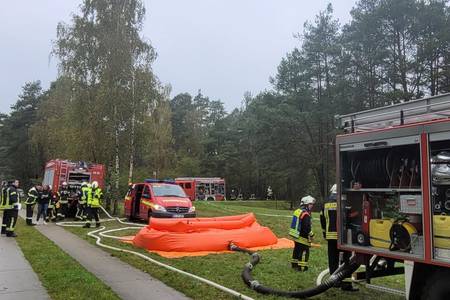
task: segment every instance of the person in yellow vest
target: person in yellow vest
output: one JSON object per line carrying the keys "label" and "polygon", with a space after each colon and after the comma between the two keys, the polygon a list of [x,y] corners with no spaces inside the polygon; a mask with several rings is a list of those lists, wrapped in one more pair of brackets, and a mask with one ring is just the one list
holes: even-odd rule
{"label": "person in yellow vest", "polygon": [[18,216],[18,212],[21,208],[20,199],[17,190],[19,186],[19,181],[15,179],[15,181],[8,183],[5,193],[5,189],[2,189],[2,197],[1,206],[4,211],[3,217],[2,230],[1,234],[5,233],[7,237],[17,237],[17,234],[15,232],[15,228]]}
{"label": "person in yellow vest", "polygon": [[308,271],[308,266],[309,254],[311,245],[311,241],[314,235],[312,230],[311,211],[316,201],[313,197],[308,195],[302,198],[301,201],[300,208],[294,211],[290,228],[289,233],[295,244],[292,256],[291,267],[299,271]]}
{"label": "person in yellow vest", "polygon": [[87,213],[86,204],[88,199],[91,195],[89,191],[90,191],[90,189],[87,182],[83,182],[81,185],[81,190],[79,193],[78,198],[77,211],[75,217],[77,219],[81,220],[85,220],[86,218],[86,211]]}
{"label": "person in yellow vest", "polygon": [[88,197],[87,204],[88,215],[86,224],[82,227],[86,228],[90,228],[91,226],[92,219],[96,218],[95,219],[96,223],[96,227],[99,227],[100,225],[99,215],[98,210],[100,208],[103,197],[103,193],[100,187],[99,186],[97,181],[93,181],[95,182],[92,182],[92,187],[89,189],[90,197]]}

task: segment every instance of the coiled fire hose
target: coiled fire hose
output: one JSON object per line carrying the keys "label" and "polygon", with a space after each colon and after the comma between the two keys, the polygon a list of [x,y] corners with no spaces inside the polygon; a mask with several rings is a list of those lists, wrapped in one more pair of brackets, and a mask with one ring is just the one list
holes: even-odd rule
{"label": "coiled fire hose", "polygon": [[250,255],[250,262],[247,263],[244,268],[241,275],[246,285],[255,291],[262,294],[267,294],[286,297],[297,298],[308,298],[322,293],[334,286],[345,278],[349,276],[359,268],[360,264],[356,262],[355,258],[353,256],[348,263],[343,264],[328,278],[317,286],[303,290],[297,291],[288,291],[280,290],[264,286],[256,280],[253,277],[251,273],[254,267],[259,263],[261,258],[259,254],[250,250],[236,246],[231,242],[228,249],[238,252],[246,253]]}
{"label": "coiled fire hose", "polygon": [[[131,225],[132,227],[119,228],[107,230],[105,226],[98,228],[87,233],[87,235],[95,239],[97,245],[103,248],[126,253],[132,254],[152,263],[169,270],[189,277],[196,280],[209,285],[233,296],[239,299],[250,300],[254,299],[243,294],[202,277],[196,275],[176,268],[174,267],[158,261],[148,256],[138,252],[108,245],[102,243],[102,237],[117,239],[121,237],[106,234],[109,233],[131,229],[139,229],[146,226],[146,225],[127,222],[122,221],[120,218],[111,216],[103,207],[100,207],[109,219],[102,219],[101,222],[105,222],[116,221],[124,225]],[[56,225],[64,227],[81,227],[86,223],[82,221],[71,221],[69,222],[57,222]]]}

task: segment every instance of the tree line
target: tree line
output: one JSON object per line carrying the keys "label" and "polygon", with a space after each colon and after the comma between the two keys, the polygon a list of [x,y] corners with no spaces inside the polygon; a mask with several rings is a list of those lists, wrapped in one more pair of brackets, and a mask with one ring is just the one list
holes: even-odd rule
{"label": "tree line", "polygon": [[0,115],[0,177],[17,177],[27,184],[42,177],[45,161],[54,158],[92,161],[105,164],[108,170],[109,199],[115,199],[109,204],[115,210],[128,182],[150,177],[169,178],[180,176],[218,176],[226,178],[228,190],[235,189],[248,198],[251,194],[263,199],[270,184],[277,198],[295,200],[307,192],[324,199],[335,178],[334,141],[336,134],[335,115],[392,104],[450,91],[450,10],[447,0],[359,0],[352,10],[350,22],[342,25],[333,15],[333,10],[330,4],[312,20],[305,23],[297,35],[298,46],[281,59],[277,72],[270,78],[271,88],[254,95],[245,93],[241,106],[228,113],[220,100],[211,99],[199,91],[196,95],[183,93],[170,98],[170,88],[159,81],[151,66],[157,55],[152,45],[140,35],[146,11],[141,1],[85,0],[69,24],[59,23],[52,53],[59,60],[59,75],[47,90],[43,90],[39,81],[26,83],[10,113]]}

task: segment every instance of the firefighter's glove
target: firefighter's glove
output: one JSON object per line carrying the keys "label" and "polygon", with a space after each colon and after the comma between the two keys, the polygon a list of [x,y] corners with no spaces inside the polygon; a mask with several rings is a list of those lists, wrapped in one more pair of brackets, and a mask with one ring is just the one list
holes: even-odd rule
{"label": "firefighter's glove", "polygon": [[21,208],[21,203],[17,203],[13,205],[13,208],[17,210],[20,210]]}

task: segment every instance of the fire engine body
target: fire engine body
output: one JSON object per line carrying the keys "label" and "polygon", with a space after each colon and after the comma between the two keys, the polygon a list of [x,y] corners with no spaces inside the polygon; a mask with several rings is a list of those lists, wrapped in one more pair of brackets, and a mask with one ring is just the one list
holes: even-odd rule
{"label": "fire engine body", "polygon": [[225,179],[216,177],[211,178],[189,177],[182,177],[180,178],[176,178],[175,182],[181,186],[192,201],[198,200],[219,201],[225,200]]}
{"label": "fire engine body", "polygon": [[95,164],[83,162],[76,162],[65,160],[55,159],[47,162],[45,166],[45,170],[43,182],[43,185],[51,185],[53,191],[58,191],[63,182],[67,182],[70,193],[69,201],[72,207],[74,203],[73,200],[77,199],[77,195],[81,188],[82,182],[88,182],[97,181],[102,189],[104,189],[105,166],[101,164]]}
{"label": "fire engine body", "polygon": [[[405,293],[408,299],[431,298],[430,293],[450,293],[450,117],[450,93],[338,117],[341,127],[346,133],[336,137],[336,153],[338,193],[338,247],[343,250],[354,252],[361,264],[366,266],[365,272],[356,274],[357,279],[366,279],[369,283],[371,278],[405,273]],[[396,262],[404,263],[402,267],[395,267]]]}

